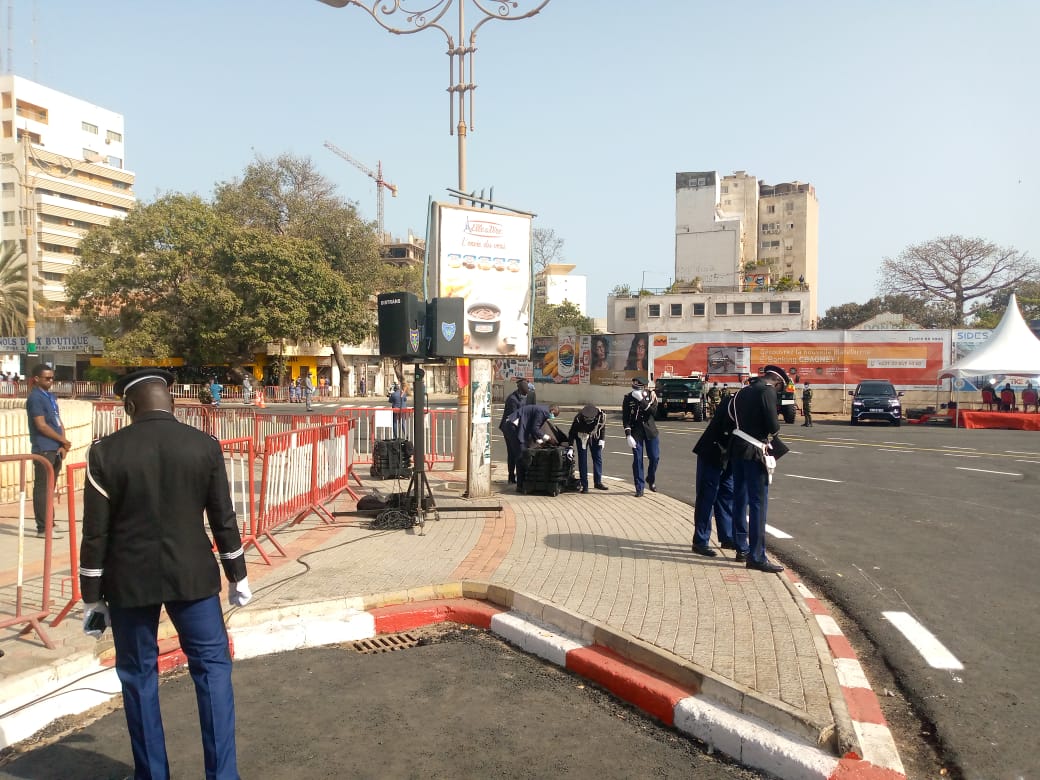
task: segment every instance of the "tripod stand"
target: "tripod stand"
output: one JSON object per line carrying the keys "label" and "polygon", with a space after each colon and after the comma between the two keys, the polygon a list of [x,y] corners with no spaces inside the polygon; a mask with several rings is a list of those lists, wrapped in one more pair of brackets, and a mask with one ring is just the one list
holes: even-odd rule
{"label": "tripod stand", "polygon": [[405,497],[405,509],[412,517],[413,523],[423,529],[427,512],[434,514],[434,519],[440,519],[425,469],[425,415],[426,411],[425,372],[420,366],[416,366],[413,396],[413,455],[414,461],[413,472]]}

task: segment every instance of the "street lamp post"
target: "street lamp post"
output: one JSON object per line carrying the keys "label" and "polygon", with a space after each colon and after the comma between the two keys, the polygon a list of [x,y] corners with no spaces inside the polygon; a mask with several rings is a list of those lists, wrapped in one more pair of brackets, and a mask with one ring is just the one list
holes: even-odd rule
{"label": "street lamp post", "polygon": [[[338,8],[355,6],[367,12],[375,22],[389,32],[400,35],[417,33],[429,29],[440,30],[447,38],[449,62],[449,133],[457,136],[458,192],[464,193],[467,187],[466,150],[467,133],[474,129],[474,94],[475,90],[473,56],[476,50],[476,34],[485,23],[492,20],[515,21],[535,16],[548,4],[548,0],[427,0],[429,6],[419,10],[410,10],[404,6],[409,0],[319,0],[328,5]],[[460,469],[466,463],[468,496],[487,495],[490,491],[490,481],[485,485],[477,485],[470,467],[469,450],[471,411],[469,400],[469,387],[460,382],[458,397],[458,424],[455,439],[455,468]],[[470,1],[477,11],[476,22],[467,35],[465,7]],[[457,13],[457,24],[455,35],[448,27],[452,21],[448,13],[454,5]],[[521,5],[530,6],[528,11],[519,10]]]}

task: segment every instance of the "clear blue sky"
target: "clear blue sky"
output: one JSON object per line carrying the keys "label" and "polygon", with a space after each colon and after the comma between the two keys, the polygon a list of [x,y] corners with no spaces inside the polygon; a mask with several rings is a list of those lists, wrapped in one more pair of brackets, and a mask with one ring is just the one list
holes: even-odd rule
{"label": "clear blue sky", "polygon": [[[1040,6],[1035,0],[883,0],[867,3],[803,0],[702,3],[685,0],[553,0],[538,16],[524,21],[486,23],[477,35],[475,127],[468,141],[469,189],[493,188],[498,201],[538,213],[537,222],[565,239],[565,258],[589,277],[589,314],[603,316],[607,293],[615,284],[665,286],[674,269],[674,173],[683,170],[747,171],[767,182],[811,181],[820,201],[820,307],[872,298],[880,261],[909,245],[948,233],[975,235],[1040,256],[1035,208],[1040,187],[1040,154],[1037,150]],[[13,72],[125,115],[126,166],[137,174],[137,196],[146,202],[169,190],[211,195],[215,183],[239,176],[255,153],[309,155],[370,220],[376,216],[374,182],[322,147],[328,139],[373,168],[382,159],[385,178],[401,188],[398,199],[386,198],[386,227],[395,234],[424,233],[427,201],[457,183],[455,138],[449,135],[446,41],[435,29],[404,37],[387,34],[360,8],[335,9],[315,0],[38,1],[34,52],[32,0],[15,0]],[[434,0],[404,0],[406,6],[430,5]]]}

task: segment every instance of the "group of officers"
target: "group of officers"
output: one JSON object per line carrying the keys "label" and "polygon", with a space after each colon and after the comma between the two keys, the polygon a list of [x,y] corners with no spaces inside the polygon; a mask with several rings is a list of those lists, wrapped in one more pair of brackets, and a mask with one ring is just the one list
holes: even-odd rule
{"label": "group of officers", "polygon": [[[754,570],[779,573],[784,568],[766,557],[765,541],[768,507],[768,490],[776,460],[788,451],[779,438],[778,393],[790,382],[784,369],[769,365],[734,393],[719,394],[711,420],[692,451],[697,454],[695,516],[692,552],[711,558],[719,554],[709,546],[713,515],[721,548],[735,550],[735,560]],[[525,479],[524,450],[534,447],[572,445],[577,455],[581,493],[589,492],[587,463],[591,452],[594,488],[608,490],[602,481],[602,451],[605,444],[605,420],[603,412],[592,404],[579,411],[566,435],[555,422],[560,412],[557,404],[543,405],[535,403],[535,393],[526,378],[519,377],[516,390],[506,398],[500,426],[507,448],[508,481],[522,491]],[[656,398],[641,378],[634,378],[632,392],[625,396],[622,407],[626,439],[633,452],[633,470],[637,498],[643,494],[644,486],[656,491],[655,478],[659,454],[658,432],[653,422]],[[802,400],[807,425],[811,425],[811,390],[807,384]],[[644,450],[650,460],[645,476],[642,467]]]}

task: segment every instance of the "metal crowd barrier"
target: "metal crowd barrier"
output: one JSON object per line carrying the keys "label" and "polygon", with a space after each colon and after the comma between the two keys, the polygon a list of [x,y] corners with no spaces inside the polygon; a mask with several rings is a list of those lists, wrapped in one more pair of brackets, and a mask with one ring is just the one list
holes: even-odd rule
{"label": "metal crowd barrier", "polygon": [[[53,550],[53,509],[55,478],[52,466],[42,455],[0,455],[0,462],[11,462],[19,464],[19,513],[17,533],[17,549],[16,578],[13,599],[13,612],[6,613],[7,604],[0,603],[6,614],[0,614],[0,628],[25,624],[24,633],[33,630],[48,649],[53,649],[55,645],[47,634],[42,624],[45,618],[50,614],[51,606],[50,588]],[[25,553],[27,474],[28,465],[35,462],[45,464],[47,476],[48,497],[46,514],[42,588],[38,607],[28,606],[25,582],[26,557]],[[35,519],[30,532],[35,533]]]}

